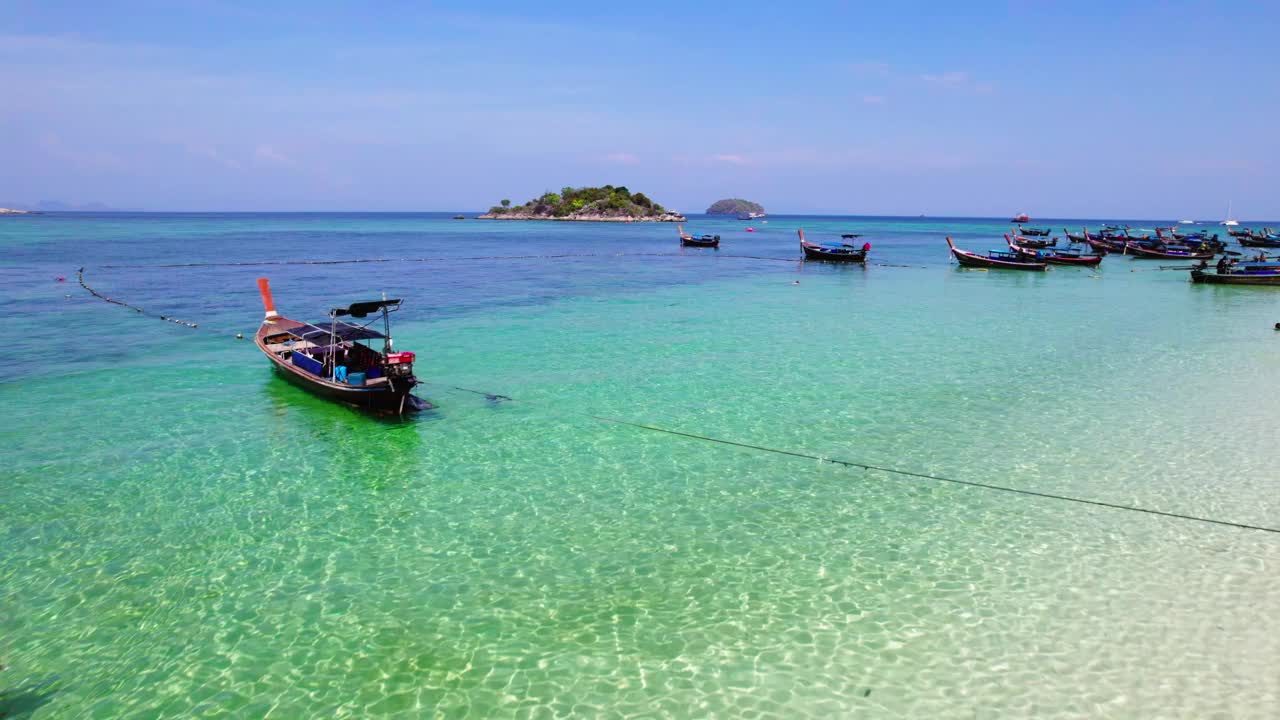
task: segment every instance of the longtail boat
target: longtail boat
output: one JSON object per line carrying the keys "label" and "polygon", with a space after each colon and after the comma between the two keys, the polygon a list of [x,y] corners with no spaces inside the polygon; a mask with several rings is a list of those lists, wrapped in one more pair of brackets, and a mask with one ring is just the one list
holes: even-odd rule
{"label": "longtail boat", "polygon": [[868,242],[858,246],[849,242],[861,236],[854,234],[843,234],[841,243],[811,243],[806,240],[803,229],[799,229],[798,233],[802,251],[806,260],[818,260],[851,263],[864,263],[871,246]]}
{"label": "longtail boat", "polygon": [[1245,236],[1237,236],[1237,239],[1241,246],[1250,247],[1276,248],[1280,246],[1280,235],[1257,233],[1251,233]]}
{"label": "longtail boat", "polygon": [[718,247],[720,240],[720,236],[707,234],[697,236],[684,233],[682,226],[677,225],[681,245],[695,247]]}
{"label": "longtail boat", "polygon": [[1203,260],[1210,260],[1215,256],[1214,252],[1166,246],[1150,246],[1134,242],[1127,242],[1122,253],[1141,259]]}
{"label": "longtail boat", "polygon": [[1103,230],[1099,233],[1089,233],[1085,228],[1084,235],[1086,244],[1096,251],[1104,253],[1124,253],[1126,240],[1123,235],[1118,233],[1115,228],[1105,225]]}
{"label": "longtail boat", "polygon": [[1035,239],[1019,234],[1014,230],[1013,237],[1016,242],[1026,248],[1045,248],[1057,246],[1057,237],[1051,240],[1043,239]]}
{"label": "longtail boat", "polygon": [[1280,286],[1280,266],[1248,266],[1240,270],[1232,269],[1225,273],[1220,269],[1216,272],[1210,272],[1206,269],[1198,268],[1191,270],[1191,279],[1192,283],[1215,284]]}
{"label": "longtail boat", "polygon": [[1024,260],[1045,262],[1049,264],[1083,266],[1096,266],[1102,261],[1103,255],[1085,255],[1077,251],[1036,249],[1028,248],[1017,244],[1006,234],[1005,239],[1014,253]]}
{"label": "longtail boat", "polygon": [[[367,409],[402,413],[431,408],[429,404],[410,393],[418,381],[413,372],[414,352],[393,352],[389,315],[400,308],[400,299],[360,302],[344,307],[330,309],[327,322],[315,324],[288,319],[276,313],[267,278],[257,280],[266,315],[255,337],[256,346],[271,360],[274,369],[288,381],[325,398]],[[375,319],[360,325],[339,318],[362,319],[375,314]],[[381,339],[383,347],[378,352],[365,343]],[[370,328],[380,315],[382,331]]]}
{"label": "longtail boat", "polygon": [[994,269],[1007,269],[1037,271],[1045,271],[1048,263],[1041,261],[1029,261],[1021,259],[1016,252],[990,251],[988,255],[981,255],[956,248],[949,235],[946,239],[952,254],[960,265],[968,267],[976,267]]}
{"label": "longtail boat", "polygon": [[1018,233],[1024,236],[1033,237],[1045,237],[1049,236],[1051,232],[1051,228],[1035,228],[1019,226]]}
{"label": "longtail boat", "polygon": [[[1091,237],[1088,232],[1084,230],[1080,234],[1070,232],[1067,228],[1063,227],[1064,233],[1070,243],[1085,243]],[[1098,236],[1095,235],[1091,236],[1095,238]]]}
{"label": "longtail boat", "polygon": [[1252,234],[1252,229],[1245,227],[1228,227],[1227,231],[1230,236],[1239,238],[1242,237],[1250,237]]}

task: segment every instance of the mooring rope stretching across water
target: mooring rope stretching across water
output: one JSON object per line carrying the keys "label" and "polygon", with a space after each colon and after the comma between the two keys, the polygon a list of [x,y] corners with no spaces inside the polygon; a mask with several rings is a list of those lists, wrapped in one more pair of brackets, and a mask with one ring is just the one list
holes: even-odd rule
{"label": "mooring rope stretching across water", "polygon": [[[627,420],[583,413],[576,413],[593,420],[712,443],[809,460],[852,468],[882,472],[898,476],[953,484],[987,490],[1060,501],[1234,528],[1280,534],[1280,528],[1276,528],[1178,513],[1091,499],[954,478],[851,461],[695,434]],[[147,315],[195,329],[199,327],[198,323],[184,321],[147,311],[140,307],[103,295],[87,284],[84,279],[84,267],[77,272],[80,284],[85,290],[104,301],[130,309],[140,314]],[[515,401],[511,396],[456,386],[449,386],[456,390],[481,395],[492,401]]]}
{"label": "mooring rope stretching across water", "polygon": [[904,470],[820,456],[689,433],[611,417],[589,415],[595,420],[629,426],[650,431],[758,451],[777,454],[871,471],[877,471],[907,477],[955,484],[983,489],[1120,510],[1249,530],[1280,534],[1280,528],[1275,528],[1191,515],[1045,492],[959,479],[938,475]]}
{"label": "mooring rope stretching across water", "polygon": [[447,256],[423,257],[337,259],[331,260],[276,260],[225,262],[160,264],[105,264],[100,267],[114,269],[139,268],[253,267],[260,266],[314,265],[327,265],[406,262],[411,263],[499,260],[526,260],[613,257],[688,257],[744,259],[784,262],[801,262],[803,258],[788,258],[718,253],[703,254],[667,253],[640,253],[618,252],[614,253],[569,253],[538,255]]}

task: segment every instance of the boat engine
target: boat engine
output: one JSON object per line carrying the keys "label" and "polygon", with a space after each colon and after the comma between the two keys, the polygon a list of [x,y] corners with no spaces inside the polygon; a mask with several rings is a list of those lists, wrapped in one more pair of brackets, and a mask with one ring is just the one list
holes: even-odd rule
{"label": "boat engine", "polygon": [[413,362],[416,355],[412,352],[396,352],[387,354],[383,363],[387,378],[398,379],[413,378]]}

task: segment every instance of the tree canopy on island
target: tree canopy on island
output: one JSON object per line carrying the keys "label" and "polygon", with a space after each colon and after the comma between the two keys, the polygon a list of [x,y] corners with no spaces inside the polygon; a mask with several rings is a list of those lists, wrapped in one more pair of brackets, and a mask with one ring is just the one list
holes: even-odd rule
{"label": "tree canopy on island", "polygon": [[489,213],[496,215],[510,214],[531,215],[539,217],[566,217],[572,215],[597,215],[609,217],[646,217],[662,215],[666,212],[665,208],[642,193],[632,193],[624,186],[605,185],[601,187],[563,187],[559,193],[549,191],[521,206],[510,206],[510,200],[504,200],[502,204],[490,208]]}
{"label": "tree canopy on island", "polygon": [[748,213],[764,213],[765,209],[760,204],[740,198],[721,199],[714,203],[707,209],[706,213],[714,215],[732,215]]}

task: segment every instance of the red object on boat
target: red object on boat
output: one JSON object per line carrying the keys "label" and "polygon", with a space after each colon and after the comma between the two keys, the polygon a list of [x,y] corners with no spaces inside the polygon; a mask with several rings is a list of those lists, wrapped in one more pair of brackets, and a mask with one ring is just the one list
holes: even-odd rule
{"label": "red object on boat", "polygon": [[386,364],[391,365],[410,363],[414,361],[416,355],[412,352],[397,352],[395,353],[389,353],[386,358]]}
{"label": "red object on boat", "polygon": [[1030,217],[1025,213],[1020,213],[1011,220],[1015,223],[1025,223],[1030,221]]}

